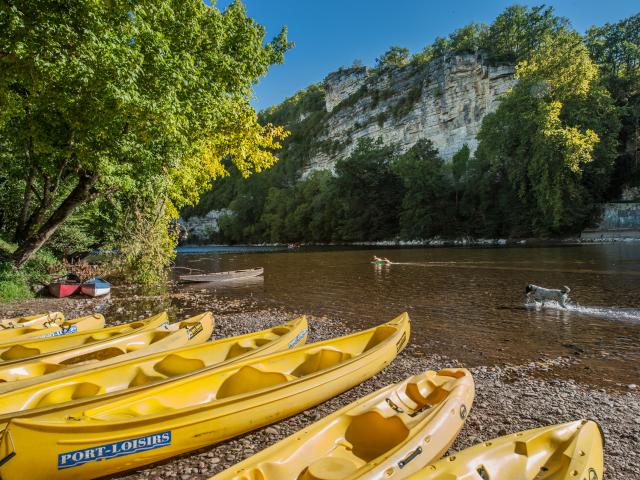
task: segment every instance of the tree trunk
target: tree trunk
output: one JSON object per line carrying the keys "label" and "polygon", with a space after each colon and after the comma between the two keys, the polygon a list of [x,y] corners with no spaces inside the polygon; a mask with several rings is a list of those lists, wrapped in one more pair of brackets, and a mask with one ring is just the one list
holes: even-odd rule
{"label": "tree trunk", "polygon": [[21,266],[26,262],[44,245],[63,222],[81,205],[97,196],[91,194],[91,190],[97,179],[96,175],[86,175],[80,175],[79,181],[74,189],[51,216],[46,223],[19,245],[12,257],[17,267]]}

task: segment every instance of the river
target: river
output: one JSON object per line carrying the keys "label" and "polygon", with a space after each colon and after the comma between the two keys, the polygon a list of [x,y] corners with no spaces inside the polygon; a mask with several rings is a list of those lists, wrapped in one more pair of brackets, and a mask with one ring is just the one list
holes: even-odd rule
{"label": "river", "polygon": [[[545,247],[366,249],[313,249],[283,250],[199,247],[178,255],[176,265],[181,274],[185,266],[210,272],[263,266],[265,270],[264,279],[223,288],[213,287],[217,296],[227,298],[251,296],[258,304],[283,307],[291,311],[336,317],[356,328],[367,327],[383,322],[406,310],[412,318],[412,341],[427,353],[434,352],[458,359],[468,366],[518,364],[569,355],[578,361],[554,374],[591,384],[617,388],[640,382],[640,243]],[[571,301],[567,310],[553,304],[542,308],[524,305],[524,288],[529,283],[555,288],[567,284],[571,289]],[[381,267],[368,263],[373,254],[390,258],[395,264]],[[201,284],[191,289],[210,288]]]}

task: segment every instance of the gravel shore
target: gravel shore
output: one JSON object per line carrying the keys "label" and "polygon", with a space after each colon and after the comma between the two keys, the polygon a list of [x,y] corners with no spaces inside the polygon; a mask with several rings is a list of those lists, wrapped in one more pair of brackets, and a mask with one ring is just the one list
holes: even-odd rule
{"label": "gravel shore", "polygon": [[[574,360],[570,357],[542,358],[524,365],[481,366],[470,368],[476,384],[476,399],[465,426],[452,447],[452,452],[501,435],[540,426],[584,418],[598,420],[605,433],[605,480],[640,480],[640,391],[631,387],[628,392],[613,392],[568,380],[553,379],[549,373],[564,368]],[[182,480],[205,479],[227,468],[358,398],[387,385],[422,371],[462,365],[454,359],[436,355],[424,355],[411,342],[389,367],[364,383],[318,406],[283,421],[220,444],[115,477],[129,480],[138,479],[177,478]],[[197,295],[199,301],[186,301],[172,313],[179,318],[195,313],[194,309],[212,309],[216,319],[215,338],[236,335],[277,325],[298,315],[279,309],[260,309],[248,302],[203,299]],[[34,303],[0,307],[0,317],[39,310],[63,309],[68,317],[102,309],[107,314],[131,308],[129,303],[122,307],[117,299],[113,301],[69,300],[76,303],[41,304],[38,299]],[[308,316],[310,324],[309,343],[353,332],[353,328],[333,318]]]}

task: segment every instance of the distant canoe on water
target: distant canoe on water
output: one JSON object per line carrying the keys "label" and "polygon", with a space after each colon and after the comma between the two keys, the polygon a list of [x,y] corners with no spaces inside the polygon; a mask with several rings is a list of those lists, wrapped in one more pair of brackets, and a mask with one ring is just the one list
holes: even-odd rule
{"label": "distant canoe on water", "polygon": [[188,275],[180,275],[178,280],[188,282],[223,282],[260,276],[264,273],[264,268],[260,267],[259,268],[240,270],[226,271],[222,272]]}

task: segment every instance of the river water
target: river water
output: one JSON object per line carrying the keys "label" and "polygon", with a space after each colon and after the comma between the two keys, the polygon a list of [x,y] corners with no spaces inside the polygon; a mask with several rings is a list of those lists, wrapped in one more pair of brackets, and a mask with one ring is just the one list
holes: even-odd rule
{"label": "river water", "polygon": [[[184,273],[183,266],[206,271],[221,271],[262,266],[265,270],[264,278],[227,287],[200,285],[185,288],[212,289],[215,295],[226,298],[251,296],[259,305],[284,307],[290,311],[336,317],[358,328],[371,327],[407,310],[412,320],[412,342],[426,353],[434,352],[458,359],[468,366],[516,364],[568,355],[579,361],[555,374],[591,384],[620,388],[632,383],[640,384],[640,243],[551,247],[366,249],[281,250],[197,248],[178,255],[176,272]],[[524,290],[528,282],[555,289],[567,284],[571,289],[571,302],[566,310],[554,304],[543,307],[525,306]],[[378,266],[368,263],[373,254],[387,257],[395,263],[389,266]]]}

